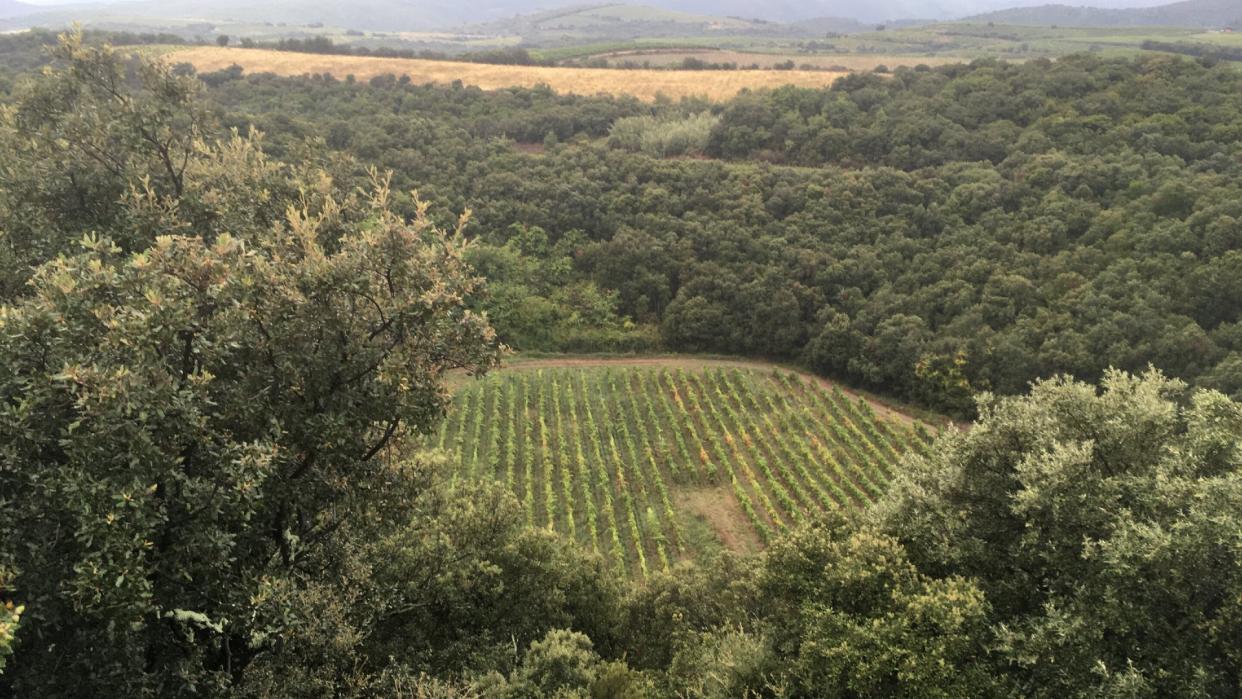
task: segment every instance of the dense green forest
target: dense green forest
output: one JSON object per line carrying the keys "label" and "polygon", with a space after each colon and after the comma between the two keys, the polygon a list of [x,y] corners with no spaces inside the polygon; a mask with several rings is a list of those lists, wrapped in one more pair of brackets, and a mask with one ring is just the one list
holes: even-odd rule
{"label": "dense green forest", "polygon": [[[410,85],[407,81],[196,74],[68,36],[44,73],[8,77],[0,124],[0,500],[0,693],[10,696],[468,697],[1237,697],[1242,680],[1242,406],[1242,257],[1242,74],[1183,58],[993,62],[845,78],[829,90],[746,94],[723,106]],[[890,486],[872,507],[826,511],[749,558],[723,554],[633,582],[611,574],[600,558],[528,521],[511,491],[462,478],[447,453],[420,448],[442,426],[449,376],[495,369],[505,346],[539,351],[709,351],[777,358],[977,420],[905,455]]]}
{"label": "dense green forest", "polygon": [[[206,76],[225,124],[264,131],[268,150],[282,158],[316,137],[330,149],[393,170],[396,189],[416,188],[448,213],[473,210],[473,234],[485,242],[477,261],[498,294],[492,317],[504,340],[523,349],[626,350],[647,347],[751,354],[797,360],[821,372],[954,412],[969,413],[974,390],[1021,393],[1031,380],[1066,372],[1094,382],[1111,366],[1138,371],[1151,364],[1187,381],[1242,396],[1242,223],[1242,75],[1225,67],[1155,55],[1131,61],[1082,56],[1014,65],[996,62],[850,76],[826,91],[787,89],[743,96],[719,108],[714,127],[693,129],[665,152],[699,157],[658,160],[607,137],[616,122],[635,115],[655,116],[651,137],[697,119],[710,106],[691,102],[650,106],[631,101],[558,96],[545,91],[501,91],[407,85],[397,78],[364,85],[322,76],[291,80],[237,74]],[[551,145],[539,154],[505,141]]]}

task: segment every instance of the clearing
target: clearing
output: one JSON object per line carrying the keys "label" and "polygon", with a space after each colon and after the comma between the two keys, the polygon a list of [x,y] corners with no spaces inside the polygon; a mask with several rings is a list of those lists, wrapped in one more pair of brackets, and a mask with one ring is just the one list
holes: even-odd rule
{"label": "clearing", "polygon": [[454,479],[487,478],[504,481],[521,501],[529,524],[550,528],[600,554],[616,574],[640,578],[668,569],[680,559],[698,559],[721,547],[742,552],[753,551],[783,531],[828,512],[863,509],[883,494],[907,452],[925,453],[932,435],[922,423],[798,374],[755,363],[695,359],[527,360],[478,380],[459,380],[451,413],[428,444],[454,456]]}
{"label": "clearing", "polygon": [[607,94],[632,96],[645,101],[653,101],[661,95],[674,99],[696,96],[718,101],[732,98],[744,89],[772,88],[787,85],[816,88],[825,87],[846,73],[829,71],[769,70],[722,71],[635,70],[516,66],[432,60],[317,54],[257,49],[209,47],[172,49],[164,54],[173,63],[190,63],[201,73],[217,71],[237,64],[247,73],[271,73],[282,76],[296,76],[327,73],[341,79],[351,75],[362,82],[381,75],[409,76],[415,84],[433,83],[448,84],[457,81],[487,90],[515,87],[532,87],[543,84],[558,92],[584,95]]}

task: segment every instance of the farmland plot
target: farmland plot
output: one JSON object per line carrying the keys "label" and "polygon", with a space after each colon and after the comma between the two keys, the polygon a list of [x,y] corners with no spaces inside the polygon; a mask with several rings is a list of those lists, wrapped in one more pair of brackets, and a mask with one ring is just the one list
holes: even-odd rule
{"label": "farmland plot", "polygon": [[905,452],[926,450],[931,436],[920,424],[882,418],[864,401],[785,372],[729,367],[698,369],[682,367],[570,367],[505,371],[466,385],[455,397],[453,409],[432,442],[456,456],[457,478],[493,478],[505,482],[522,503],[529,523],[553,529],[601,555],[620,574],[642,578],[699,554],[699,540],[691,534],[693,514],[680,506],[682,492],[715,492],[728,499],[723,510],[736,513],[757,542],[767,542],[781,532],[831,510],[864,508],[884,492]]}

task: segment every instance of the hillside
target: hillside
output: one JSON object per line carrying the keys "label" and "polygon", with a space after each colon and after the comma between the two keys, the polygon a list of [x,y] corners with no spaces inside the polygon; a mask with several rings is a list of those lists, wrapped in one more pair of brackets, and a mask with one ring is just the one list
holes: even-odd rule
{"label": "hillside", "polygon": [[796,21],[791,25],[799,29],[819,35],[830,33],[850,34],[870,31],[874,29],[874,25],[866,24],[852,18],[833,16],[825,16]]}
{"label": "hillside", "polygon": [[821,17],[846,17],[868,23],[875,23],[903,19],[918,19],[922,18],[945,19],[957,17],[995,7],[996,3],[985,0],[811,0],[803,2],[792,0],[773,0],[760,5],[750,0],[722,0],[718,2],[707,0],[663,0],[662,5],[690,12],[709,12],[720,15],[752,17],[759,16],[772,21],[794,22]]}
{"label": "hillside", "polygon": [[1215,28],[1236,26],[1242,23],[1242,4],[1235,0],[1186,0],[1182,2],[1150,8],[1120,9],[1105,9],[1055,4],[999,11],[972,17],[970,21],[1017,25],[1053,25],[1077,27],[1159,26]]}
{"label": "hillside", "polygon": [[553,530],[603,556],[615,573],[640,578],[669,569],[680,559],[696,559],[712,546],[747,551],[826,511],[852,511],[872,503],[885,489],[905,451],[926,451],[929,433],[900,418],[880,416],[869,404],[792,374],[731,366],[585,367],[568,364],[560,368],[526,368],[496,374],[461,390],[432,445],[449,451],[462,468],[456,478],[496,479],[508,486],[522,503],[528,523]]}
{"label": "hillside", "polygon": [[[953,19],[1004,8],[1031,4],[1031,0],[809,0],[805,1],[781,0],[759,3],[749,0],[658,0],[654,4],[693,13],[762,18],[770,21],[793,22],[820,17],[846,17],[870,24],[906,19]],[[1158,4],[1160,0],[1080,0],[1081,4],[1100,7],[1119,6],[1131,7]]]}
{"label": "hillside", "polygon": [[520,0],[497,0],[484,9],[443,0],[359,0],[347,4],[330,0],[273,0],[263,3],[223,0],[204,3],[193,0],[142,0],[137,2],[89,3],[62,8],[40,8],[23,19],[25,24],[39,26],[61,26],[77,21],[91,27],[172,29],[189,25],[210,29],[217,25],[271,25],[291,28],[322,26],[374,31],[421,31],[487,19],[497,19],[526,11],[531,5]]}
{"label": "hillside", "polygon": [[[194,0],[145,0],[104,6],[95,12],[85,9],[66,10],[61,14],[80,14],[86,18],[94,16],[176,19],[193,19],[216,22],[225,21],[260,23],[282,23],[294,25],[320,25],[368,30],[406,31],[426,29],[446,24],[449,18],[463,16],[462,4],[443,0],[357,0],[346,4],[329,0],[273,0],[261,3],[247,2],[240,0],[215,0],[205,3]],[[490,4],[490,16],[502,16],[519,6],[519,2],[501,0]]]}
{"label": "hillside", "polygon": [[577,41],[584,42],[614,41],[647,38],[782,34],[797,30],[769,22],[691,13],[651,6],[617,3],[553,10],[465,26],[460,31],[474,35],[520,36],[525,43],[537,45],[560,44]]}
{"label": "hillside", "polygon": [[0,17],[17,17],[27,15],[37,11],[41,8],[12,0],[0,0]]}
{"label": "hillside", "polygon": [[[616,3],[586,3],[579,0],[500,0],[453,2],[449,0],[360,0],[346,4],[332,0],[274,0],[264,3],[224,0],[205,3],[194,0],[143,0],[109,3],[85,3],[61,7],[39,7],[8,0],[0,4],[0,18],[24,17],[20,23],[6,22],[4,26],[61,26],[77,21],[87,26],[161,31],[175,29],[207,33],[222,27],[239,34],[278,29],[296,32],[320,27],[381,32],[424,32],[495,23],[498,34],[522,35],[532,31],[560,29],[575,33],[587,27],[609,26],[627,35],[666,35],[672,26],[692,31],[774,31],[774,24],[791,24],[819,18],[844,18],[865,26],[914,19],[948,20],[1024,4],[1025,0],[785,0],[760,3],[749,0],[648,0],[647,6]],[[1190,26],[1215,26],[1224,7],[1233,4],[1232,0],[1193,0],[1185,5],[1215,3],[1220,11],[1177,10],[1171,16],[1201,17]],[[1145,6],[1153,0],[1091,0],[1084,3],[1094,7]],[[1102,10],[1085,13],[1098,22],[1118,22],[1112,18],[1144,10]],[[1046,9],[1002,10],[1021,16],[1042,16]],[[1171,23],[1147,17],[1142,24]],[[1159,11],[1150,17],[1166,17]]]}
{"label": "hillside", "polygon": [[[243,48],[213,20],[183,18],[200,39],[38,31],[0,35],[0,640],[0,697],[381,697],[539,699],[1030,697],[1036,699],[1236,698],[1242,673],[1242,70],[1230,59],[1173,55],[1237,42],[1242,35],[1194,28],[1065,28],[955,23],[787,41],[661,42],[673,48],[593,48],[601,56],[788,55],[771,71],[685,63],[680,70],[553,68],[544,51],[512,42],[490,56],[395,58],[328,40]],[[797,70],[796,58],[889,60],[897,46],[915,54],[993,51],[981,60],[846,74]],[[546,17],[550,32],[633,21],[698,26],[700,15],[607,5]],[[809,88],[754,89],[720,102],[651,98],[673,84],[687,96],[746,84],[761,87],[805,80]],[[1173,36],[1197,42],[1159,52],[1132,48]]]}

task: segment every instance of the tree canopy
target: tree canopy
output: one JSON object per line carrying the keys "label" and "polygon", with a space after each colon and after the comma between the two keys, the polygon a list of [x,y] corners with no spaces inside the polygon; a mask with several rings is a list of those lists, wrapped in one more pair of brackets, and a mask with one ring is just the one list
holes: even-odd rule
{"label": "tree canopy", "polygon": [[[23,177],[23,208],[4,211],[6,222],[29,221],[9,243],[34,273],[10,270],[11,297],[0,311],[0,494],[4,561],[27,608],[25,643],[34,648],[5,677],[14,693],[72,693],[74,686],[127,695],[212,691],[228,686],[316,610],[289,602],[328,570],[349,570],[355,538],[383,521],[400,523],[413,504],[386,500],[385,489],[410,490],[422,468],[401,451],[404,436],[431,429],[444,409],[443,376],[451,370],[485,371],[497,362],[499,347],[485,318],[469,309],[483,285],[463,260],[467,245],[460,229],[448,234],[431,223],[423,207],[408,221],[391,211],[387,179],[377,177],[369,191],[339,194],[325,173],[311,179],[265,160],[253,139],[201,140],[194,118],[193,85],[156,62],[129,63],[110,50],[85,47],[73,37],[58,49],[66,65],[41,79],[9,112],[11,130],[29,145],[5,162],[11,177]],[[22,121],[45,106],[50,95],[58,102],[36,125]],[[37,231],[54,231],[42,247],[26,244]],[[265,190],[269,179],[285,184],[284,195]],[[81,203],[77,218],[55,219],[72,206]]]}
{"label": "tree canopy", "polygon": [[[413,187],[456,210],[470,208],[484,247],[502,248],[538,228],[548,243],[523,254],[556,263],[562,284],[615,296],[605,305],[537,289],[549,270],[536,264],[495,267],[507,297],[491,307],[497,319],[523,308],[530,318],[578,318],[608,331],[533,334],[516,326],[497,329],[516,348],[618,351],[658,343],[663,349],[771,356],[794,361],[836,378],[968,416],[977,391],[1021,394],[1033,380],[1065,373],[1096,382],[1110,366],[1141,373],[1149,363],[1180,379],[1240,397],[1238,251],[1241,77],[1229,67],[1159,55],[1123,60],[1084,55],[1014,64],[994,61],[846,77],[827,90],[790,88],[747,94],[715,107],[694,101],[647,105],[624,99],[573,97],[536,89],[496,91],[376,80],[374,85],[349,85],[327,75],[297,78],[233,75],[205,93],[234,128],[262,128],[274,153],[294,152],[306,138],[323,138],[331,148],[393,169],[399,189]],[[631,145],[630,123],[662,128],[699,121],[706,110],[717,118],[706,138],[693,148],[714,157],[664,158]]]}

